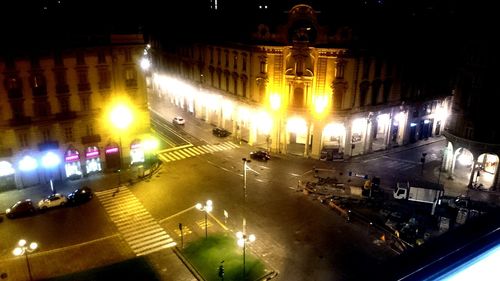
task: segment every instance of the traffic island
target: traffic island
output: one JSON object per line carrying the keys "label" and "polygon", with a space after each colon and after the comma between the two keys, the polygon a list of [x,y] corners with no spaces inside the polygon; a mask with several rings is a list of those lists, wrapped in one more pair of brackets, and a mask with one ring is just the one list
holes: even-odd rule
{"label": "traffic island", "polygon": [[[251,253],[248,248],[245,254],[245,266],[243,263],[243,252],[242,248],[238,246],[235,238],[222,234],[216,234],[205,238],[201,238],[189,244],[180,251],[185,260],[191,265],[204,280],[211,281],[231,280],[240,281],[251,281],[262,280],[272,271],[265,268],[264,263],[257,257]],[[245,267],[245,272],[242,271]]]}

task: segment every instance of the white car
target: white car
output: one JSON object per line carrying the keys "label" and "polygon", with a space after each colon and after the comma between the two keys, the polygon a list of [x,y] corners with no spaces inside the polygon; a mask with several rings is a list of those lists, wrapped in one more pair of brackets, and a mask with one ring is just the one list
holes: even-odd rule
{"label": "white car", "polygon": [[39,201],[38,204],[39,209],[44,210],[51,208],[61,206],[63,206],[68,202],[67,197],[61,194],[57,193],[48,196],[45,198]]}
{"label": "white car", "polygon": [[177,116],[178,117],[174,117],[172,122],[175,124],[180,125],[184,125],[185,123],[185,119],[183,117]]}

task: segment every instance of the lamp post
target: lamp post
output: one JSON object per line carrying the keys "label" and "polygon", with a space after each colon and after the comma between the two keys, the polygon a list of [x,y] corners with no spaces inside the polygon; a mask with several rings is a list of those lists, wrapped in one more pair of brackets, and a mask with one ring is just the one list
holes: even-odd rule
{"label": "lamp post", "polygon": [[118,171],[119,173],[119,179],[118,186],[122,185],[121,184],[121,171],[123,166],[122,153],[122,141],[121,139],[123,131],[128,128],[128,127],[132,121],[132,115],[131,110],[126,106],[121,104],[117,104],[112,110],[110,114],[110,119],[115,128],[119,130],[119,155],[120,159],[119,164],[120,166]]}
{"label": "lamp post", "polygon": [[212,211],[213,207],[213,204],[211,200],[207,200],[205,205],[200,204],[202,203],[197,203],[196,206],[197,209],[205,212],[205,228],[206,240],[208,236],[207,225],[207,219],[208,213]]}
{"label": "lamp post", "polygon": [[53,184],[53,176],[52,178],[54,168],[58,168],[58,164],[59,165],[61,160],[59,158],[54,152],[50,151],[43,156],[42,160],[42,164],[45,168],[50,170],[50,180],[49,178],[50,186],[51,190],[54,195],[57,192]]}
{"label": "lamp post", "polygon": [[243,176],[244,182],[243,189],[244,193],[243,202],[243,229],[244,233],[246,230],[246,226],[245,209],[247,193],[246,194],[247,180],[247,168],[248,170],[247,163],[251,162],[252,161],[245,158],[242,158],[243,164]]}
{"label": "lamp post", "polygon": [[236,236],[238,239],[237,243],[238,243],[239,246],[243,248],[243,279],[241,280],[245,280],[246,272],[245,273],[246,261],[246,244],[255,241],[256,239],[255,235],[252,234],[248,235],[246,233],[242,232],[238,232],[237,231]]}
{"label": "lamp post", "polygon": [[31,242],[28,247],[28,243],[26,240],[22,239],[18,241],[18,247],[15,248],[12,252],[14,256],[18,256],[25,255],[30,281],[34,280],[33,279],[32,276],[29,262],[28,257],[28,253],[30,253],[34,251],[38,248],[38,244],[35,242]]}

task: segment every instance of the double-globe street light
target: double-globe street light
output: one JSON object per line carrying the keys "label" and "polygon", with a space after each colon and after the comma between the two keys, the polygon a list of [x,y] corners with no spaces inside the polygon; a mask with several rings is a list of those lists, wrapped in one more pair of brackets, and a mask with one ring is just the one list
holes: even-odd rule
{"label": "double-globe street light", "polygon": [[213,204],[211,200],[207,200],[205,205],[200,204],[202,203],[197,203],[196,206],[197,209],[201,211],[205,212],[205,228],[206,240],[208,236],[207,225],[207,219],[208,213],[212,211],[213,209]]}
{"label": "double-globe street light", "polygon": [[129,107],[122,104],[117,104],[111,111],[110,116],[110,120],[114,127],[118,130],[119,138],[119,158],[120,156],[119,165],[119,182],[118,186],[122,185],[121,184],[121,171],[123,167],[122,140],[121,141],[123,131],[127,129],[131,123],[133,118],[132,116],[132,112]]}
{"label": "double-globe street light", "polygon": [[246,244],[249,243],[254,242],[256,239],[255,235],[252,234],[248,235],[246,233],[242,232],[237,232],[236,235],[237,239],[238,238],[237,242],[239,246],[243,248],[243,279],[241,280],[245,280],[246,274],[246,249]]}
{"label": "double-globe street light", "polygon": [[33,280],[32,276],[29,262],[28,257],[28,253],[30,253],[34,251],[38,248],[38,244],[35,242],[28,243],[26,240],[22,239],[18,241],[18,247],[15,248],[12,252],[14,256],[18,256],[25,255],[28,271],[29,276],[30,280]]}

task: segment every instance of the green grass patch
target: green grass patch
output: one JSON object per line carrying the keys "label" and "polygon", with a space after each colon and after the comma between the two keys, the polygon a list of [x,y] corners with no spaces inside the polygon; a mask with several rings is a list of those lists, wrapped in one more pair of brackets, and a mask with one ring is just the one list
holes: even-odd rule
{"label": "green grass patch", "polygon": [[[225,273],[224,276],[224,281],[243,281],[243,249],[237,245],[236,237],[231,237],[221,234],[210,236],[206,239],[202,238],[190,244],[182,250],[183,254],[207,281],[220,281],[221,279],[218,274],[221,261],[225,261],[223,264]],[[263,264],[257,257],[253,256],[247,246],[245,257],[245,281],[254,281],[261,277],[265,274],[265,269]]]}

